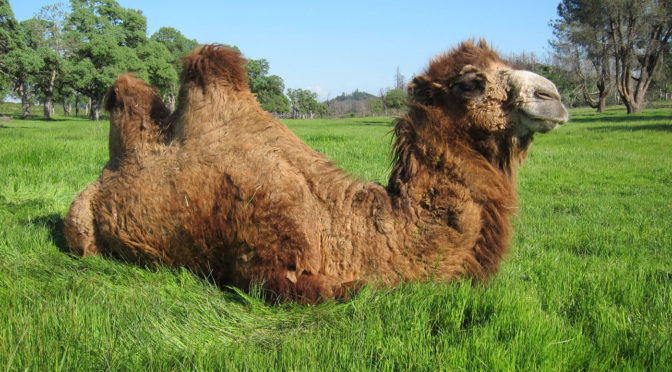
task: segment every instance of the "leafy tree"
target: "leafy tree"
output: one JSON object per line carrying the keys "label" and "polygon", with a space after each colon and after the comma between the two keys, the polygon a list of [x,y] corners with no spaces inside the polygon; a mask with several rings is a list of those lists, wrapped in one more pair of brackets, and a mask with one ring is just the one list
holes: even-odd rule
{"label": "leafy tree", "polygon": [[377,98],[373,98],[368,100],[369,110],[373,113],[379,114],[385,112],[384,100]]}
{"label": "leafy tree", "polygon": [[5,58],[9,52],[17,48],[20,37],[19,25],[15,18],[12,10],[7,0],[0,0],[0,90],[5,91],[10,82],[9,75],[9,66]]}
{"label": "leafy tree", "polygon": [[270,112],[285,113],[290,111],[289,99],[283,94],[284,88],[284,82],[278,75],[268,75],[270,65],[267,60],[263,59],[258,60],[248,60],[246,67],[248,72],[249,86],[251,92],[257,94],[257,100],[261,105],[263,109]]}
{"label": "leafy tree", "polygon": [[159,70],[163,73],[160,74],[161,85],[160,90],[164,96],[164,100],[172,112],[175,106],[179,76],[179,72],[182,68],[181,59],[194,49],[198,44],[196,40],[186,38],[181,32],[171,27],[162,27],[151,36],[151,40],[162,44],[167,50],[170,56],[170,62],[175,72],[175,75],[163,69]]}
{"label": "leafy tree", "polygon": [[146,67],[137,54],[135,48],[139,47],[146,39],[146,19],[138,10],[124,9],[114,0],[95,1],[91,0],[71,0],[72,10],[68,20],[68,30],[75,46],[71,72],[76,83],[75,89],[91,99],[91,116],[92,120],[98,120],[102,102],[107,90],[112,84],[118,75],[125,72],[133,72],[139,77],[147,80],[148,76]]}
{"label": "leafy tree", "polygon": [[[562,0],[558,7],[559,20],[555,24],[570,27],[582,27],[593,33],[596,38],[605,37],[615,67],[616,87],[628,113],[636,113],[642,110],[647,89],[650,85],[664,53],[667,49],[672,32],[672,2],[665,0],[614,0],[607,2],[600,0]],[[588,49],[592,44],[580,39],[573,40]]]}
{"label": "leafy tree", "polygon": [[71,115],[71,106],[74,102],[78,93],[75,90],[76,83],[73,78],[71,60],[64,57],[60,66],[60,76],[56,80],[54,86],[55,100],[59,100],[63,107],[64,113],[67,116]]}
{"label": "leafy tree", "polygon": [[166,47],[176,63],[179,63],[179,59],[192,51],[198,44],[196,40],[186,38],[181,32],[174,28],[170,27],[162,27],[150,37],[151,39],[159,42]]}
{"label": "leafy tree", "polygon": [[323,103],[318,103],[316,107],[316,109],[315,113],[321,117],[322,117],[326,116],[330,114],[330,107],[327,105]]}
{"label": "leafy tree", "polygon": [[4,55],[10,50],[16,48],[13,44],[15,41],[16,35],[18,31],[18,23],[15,18],[12,10],[7,0],[0,0],[0,54]]}
{"label": "leafy tree", "polygon": [[404,107],[408,99],[408,95],[406,91],[402,89],[392,89],[386,93],[384,100],[386,107],[391,108],[400,108]]}
{"label": "leafy tree", "polygon": [[[178,73],[174,64],[174,59],[166,46],[158,41],[151,39],[147,39],[138,46],[136,51],[139,58],[144,62],[147,72],[149,83],[156,88],[166,97],[175,93],[179,78]],[[171,105],[171,110],[174,110],[174,99],[169,98],[167,103]]]}
{"label": "leafy tree", "polygon": [[27,47],[36,51],[42,60],[42,67],[32,77],[32,82],[36,92],[40,95],[44,108],[44,118],[49,119],[53,111],[53,103],[54,89],[57,82],[62,77],[66,51],[65,44],[62,33],[66,15],[59,5],[44,6],[34,18],[22,22],[22,26],[25,30],[27,37],[26,39]]}
{"label": "leafy tree", "polygon": [[[612,72],[612,60],[606,30],[602,28],[596,28],[592,25],[573,22],[571,17],[567,17],[564,9],[561,5],[558,10],[561,18],[551,23],[555,38],[550,43],[558,58],[562,60],[565,65],[569,66],[579,79],[579,83],[583,99],[591,108],[596,108],[599,113],[604,112],[609,94],[613,85]],[[594,98],[589,86],[594,86],[597,90],[597,94]]]}
{"label": "leafy tree", "polygon": [[22,118],[30,118],[30,109],[33,99],[33,83],[32,79],[44,66],[44,60],[40,54],[31,43],[30,30],[31,24],[28,20],[20,23],[16,34],[15,47],[4,56],[3,60],[7,77],[11,82],[13,89],[20,98],[22,105]]}
{"label": "leafy tree", "polygon": [[317,94],[309,90],[299,89],[287,89],[287,94],[291,103],[292,112],[299,114],[308,114],[311,118],[314,114],[325,115],[329,113],[329,107],[323,104],[317,103]]}

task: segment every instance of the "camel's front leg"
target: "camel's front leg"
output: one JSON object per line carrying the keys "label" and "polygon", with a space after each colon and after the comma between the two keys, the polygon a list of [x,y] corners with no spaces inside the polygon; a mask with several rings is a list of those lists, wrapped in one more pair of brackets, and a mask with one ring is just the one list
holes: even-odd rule
{"label": "camel's front leg", "polygon": [[91,204],[92,199],[100,188],[101,180],[98,178],[84,189],[73,201],[64,222],[65,227],[64,232],[69,247],[75,253],[85,256],[100,253],[96,242],[94,220]]}
{"label": "camel's front leg", "polygon": [[169,130],[168,111],[163,104],[155,88],[130,75],[121,75],[109,91],[105,106],[111,115],[109,149],[110,158],[103,171],[103,175],[93,182],[74,199],[65,220],[65,236],[70,249],[74,252],[84,256],[101,253],[106,242],[97,233],[96,229],[97,221],[100,217],[95,215],[91,205],[105,193],[104,180],[107,175],[117,175],[124,170],[120,168],[126,157],[130,156],[137,160],[146,154],[147,150],[160,146],[169,141],[168,134]]}

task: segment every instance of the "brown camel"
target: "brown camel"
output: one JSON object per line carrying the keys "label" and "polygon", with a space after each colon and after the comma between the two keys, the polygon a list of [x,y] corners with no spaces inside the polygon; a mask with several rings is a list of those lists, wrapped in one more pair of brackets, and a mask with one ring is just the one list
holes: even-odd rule
{"label": "brown camel", "polygon": [[425,73],[415,78],[409,87],[409,113],[395,122],[394,164],[387,187],[355,180],[303,143],[288,128],[262,109],[248,89],[243,59],[237,52],[216,46],[198,48],[185,59],[178,110],[170,116],[152,87],[128,75],[121,75],[111,89],[105,108],[111,112],[110,159],[99,178],[75,198],[66,219],[66,237],[71,250],[84,255],[102,253],[140,264],[159,262],[173,266],[184,266],[221,284],[243,287],[258,281],[278,296],[308,301],[348,296],[348,289],[365,282],[388,286],[407,281],[471,278],[484,279],[496,270],[509,247],[512,228],[508,217],[516,211],[516,168],[524,159],[535,132],[546,132],[567,120],[568,114],[553,83],[534,73],[511,69],[483,42],[465,42],[432,60]]}

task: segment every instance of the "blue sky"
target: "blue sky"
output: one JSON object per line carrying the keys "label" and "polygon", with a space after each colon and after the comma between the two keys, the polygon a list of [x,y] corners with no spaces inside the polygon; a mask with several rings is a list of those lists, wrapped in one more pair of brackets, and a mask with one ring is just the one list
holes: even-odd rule
{"label": "blue sky", "polygon": [[[539,56],[548,55],[548,41],[553,35],[548,23],[557,17],[556,11],[558,0],[540,0],[428,1],[424,0],[402,1],[389,0],[385,1],[285,1],[117,0],[123,7],[141,10],[147,18],[149,35],[163,26],[173,27],[201,43],[223,43],[238,46],[246,57],[254,59],[265,58],[270,62],[270,73],[282,77],[287,88],[310,89],[319,93],[321,99],[332,98],[344,92],[349,93],[357,89],[374,94],[393,85],[397,67],[407,79],[422,72],[431,57],[446,50],[460,41],[472,37],[483,37],[503,55],[523,52],[533,52]],[[30,18],[43,6],[55,3],[59,0],[8,0],[18,21]]]}

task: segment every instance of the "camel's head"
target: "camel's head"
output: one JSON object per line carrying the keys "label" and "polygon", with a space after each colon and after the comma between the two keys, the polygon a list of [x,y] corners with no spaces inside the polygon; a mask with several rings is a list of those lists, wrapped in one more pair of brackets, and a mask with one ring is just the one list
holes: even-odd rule
{"label": "camel's head", "polygon": [[532,72],[517,70],[509,66],[503,61],[481,40],[477,45],[472,42],[464,42],[451,51],[434,59],[424,74],[417,76],[409,86],[410,103],[441,108],[453,121],[469,130],[475,129],[479,132],[502,132],[520,136],[530,136],[535,132],[547,132],[568,120],[568,112],[561,102],[559,94],[554,84],[545,78]]}

